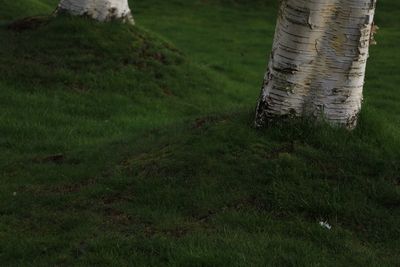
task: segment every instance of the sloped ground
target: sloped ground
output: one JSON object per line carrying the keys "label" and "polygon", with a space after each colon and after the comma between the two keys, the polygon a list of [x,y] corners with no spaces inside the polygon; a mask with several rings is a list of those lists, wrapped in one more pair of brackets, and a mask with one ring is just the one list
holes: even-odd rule
{"label": "sloped ground", "polygon": [[[55,1],[29,1],[30,9],[22,9],[23,1],[7,2],[7,8],[1,10],[0,47],[0,260],[3,265],[20,265],[181,266],[360,266],[399,266],[400,176],[400,111],[397,91],[399,79],[398,33],[394,10],[399,5],[393,1],[382,1],[377,20],[383,29],[378,37],[379,46],[372,49],[366,86],[366,99],[359,126],[353,133],[303,121],[283,122],[270,129],[258,131],[251,127],[254,106],[272,38],[275,9],[274,4],[252,4],[241,1],[167,1],[150,0],[134,3],[138,28],[116,24],[101,24],[83,19],[42,17],[21,21],[9,28],[11,20],[29,15],[50,13]],[[319,221],[326,221],[333,226],[331,230],[320,227]]]}

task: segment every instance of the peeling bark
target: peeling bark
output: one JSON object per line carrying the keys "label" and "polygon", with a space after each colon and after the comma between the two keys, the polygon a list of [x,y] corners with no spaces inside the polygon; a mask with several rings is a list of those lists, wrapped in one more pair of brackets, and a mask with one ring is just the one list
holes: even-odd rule
{"label": "peeling bark", "polygon": [[269,62],[268,70],[265,76],[257,109],[255,123],[257,127],[264,126],[273,118],[283,116],[311,116],[324,119],[333,124],[342,125],[350,129],[356,126],[357,118],[361,108],[365,72],[370,43],[373,42],[373,34],[377,28],[372,24],[377,0],[282,0],[276,28],[273,47]]}
{"label": "peeling bark", "polygon": [[134,24],[134,20],[130,9],[128,4],[128,0],[61,0],[55,13],[67,13],[72,15],[83,16],[87,16],[94,19],[99,21],[103,21],[120,20],[126,23]]}

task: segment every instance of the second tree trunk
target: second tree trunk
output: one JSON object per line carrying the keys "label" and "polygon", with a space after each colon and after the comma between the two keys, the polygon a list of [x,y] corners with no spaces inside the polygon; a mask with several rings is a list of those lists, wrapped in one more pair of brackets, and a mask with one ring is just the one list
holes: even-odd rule
{"label": "second tree trunk", "polygon": [[65,13],[82,16],[87,16],[97,20],[102,21],[121,20],[121,21],[133,24],[134,22],[128,3],[128,0],[61,0],[57,9],[57,13]]}

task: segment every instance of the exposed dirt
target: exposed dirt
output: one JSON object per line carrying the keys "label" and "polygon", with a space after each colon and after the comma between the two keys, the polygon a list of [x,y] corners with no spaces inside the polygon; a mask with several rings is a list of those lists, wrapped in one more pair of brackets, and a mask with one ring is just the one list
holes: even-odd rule
{"label": "exposed dirt", "polygon": [[50,17],[46,16],[42,16],[40,17],[37,16],[33,17],[29,17],[18,20],[15,21],[8,25],[8,29],[13,31],[20,32],[28,30],[34,30],[38,28],[43,25],[47,24],[50,20]]}

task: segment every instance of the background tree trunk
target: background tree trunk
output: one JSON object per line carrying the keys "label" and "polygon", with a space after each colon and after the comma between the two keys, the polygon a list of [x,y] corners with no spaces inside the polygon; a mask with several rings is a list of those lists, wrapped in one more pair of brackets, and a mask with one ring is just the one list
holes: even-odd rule
{"label": "background tree trunk", "polygon": [[364,79],[369,47],[374,29],[373,19],[377,0],[282,0],[277,23],[273,47],[267,72],[265,76],[261,94],[256,113],[256,126],[263,126],[272,118],[286,115],[323,117],[329,122],[352,128],[356,126],[357,116],[361,108]]}
{"label": "background tree trunk", "polygon": [[128,0],[61,0],[59,4],[57,9],[57,13],[65,12],[73,15],[88,16],[94,19],[101,21],[121,20],[128,23],[135,24],[128,4]]}

